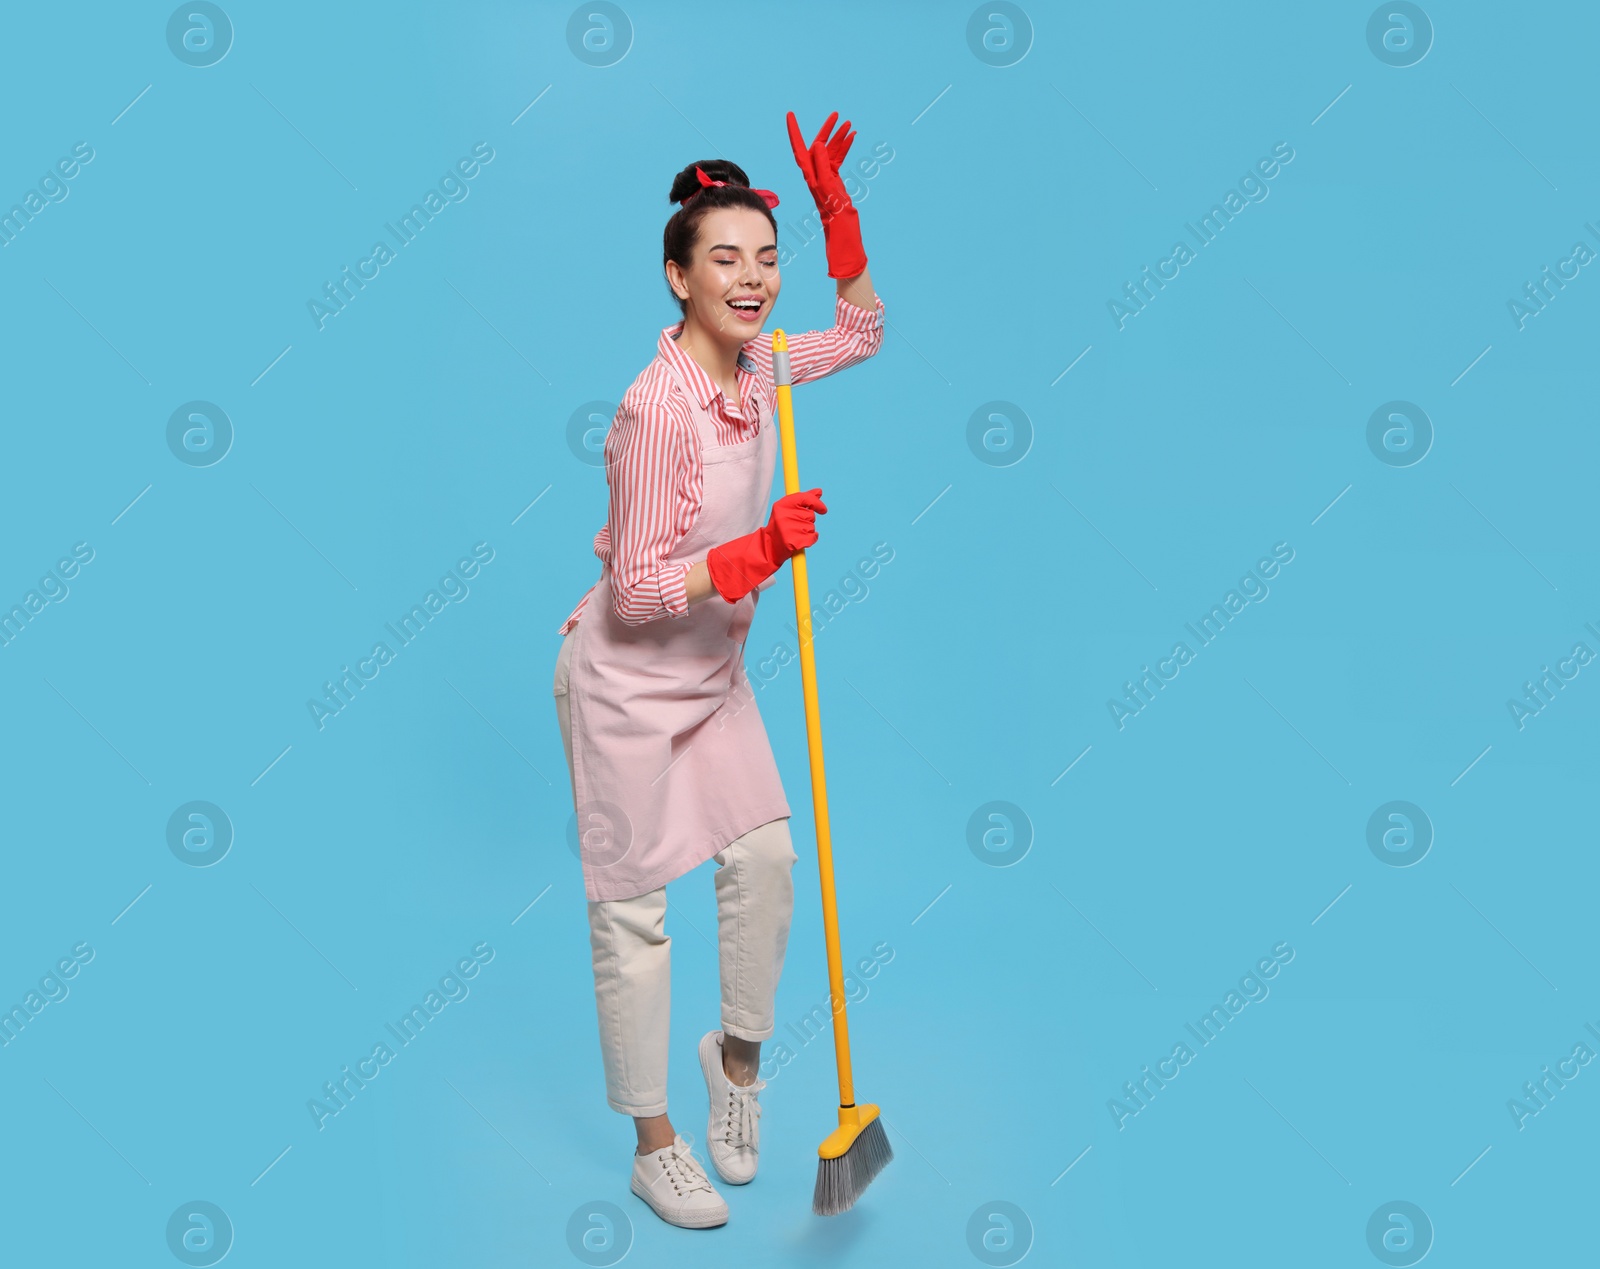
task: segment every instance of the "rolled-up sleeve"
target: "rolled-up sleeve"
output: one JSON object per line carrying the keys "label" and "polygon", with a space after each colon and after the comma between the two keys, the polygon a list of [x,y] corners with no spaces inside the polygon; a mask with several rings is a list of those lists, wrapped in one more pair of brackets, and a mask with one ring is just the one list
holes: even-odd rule
{"label": "rolled-up sleeve", "polygon": [[869,311],[861,308],[840,296],[836,296],[835,323],[831,329],[802,332],[788,337],[791,377],[795,384],[819,378],[856,364],[874,355],[882,345],[884,330],[884,305],[881,297],[876,297],[874,310]]}
{"label": "rolled-up sleeve", "polygon": [[684,615],[688,610],[686,577],[690,564],[665,560],[687,531],[681,521],[686,509],[698,506],[698,494],[692,489],[698,476],[698,453],[689,419],[667,401],[628,403],[620,406],[607,440],[605,456],[609,478],[609,538],[614,612],[624,624],[637,625],[663,618]]}

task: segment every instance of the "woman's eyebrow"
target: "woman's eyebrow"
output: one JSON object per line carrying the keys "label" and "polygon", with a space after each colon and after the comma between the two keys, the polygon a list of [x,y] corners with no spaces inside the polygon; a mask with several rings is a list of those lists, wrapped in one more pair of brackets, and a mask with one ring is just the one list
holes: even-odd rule
{"label": "woman's eyebrow", "polygon": [[[708,251],[729,250],[737,252],[740,248],[733,244],[728,244],[716,244],[708,248]],[[768,251],[776,251],[776,244],[768,244],[757,249],[757,253]]]}

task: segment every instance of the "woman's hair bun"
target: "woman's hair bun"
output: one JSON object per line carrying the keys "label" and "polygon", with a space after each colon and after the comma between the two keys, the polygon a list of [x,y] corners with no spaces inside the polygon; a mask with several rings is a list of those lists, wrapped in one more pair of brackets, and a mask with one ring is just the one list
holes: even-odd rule
{"label": "woman's hair bun", "polygon": [[673,180],[668,200],[676,205],[702,188],[694,170],[697,166],[713,179],[727,182],[732,185],[749,187],[749,180],[743,169],[733,162],[722,159],[712,159],[690,164],[680,171]]}

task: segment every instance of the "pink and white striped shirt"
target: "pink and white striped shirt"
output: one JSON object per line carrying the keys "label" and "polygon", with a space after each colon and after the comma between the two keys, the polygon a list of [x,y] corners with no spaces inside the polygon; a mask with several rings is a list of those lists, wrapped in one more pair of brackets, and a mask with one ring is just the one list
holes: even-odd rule
{"label": "pink and white striped shirt", "polygon": [[[703,466],[688,403],[661,361],[653,361],[626,391],[605,441],[604,460],[609,486],[608,520],[594,538],[594,555],[612,571],[613,602],[618,618],[631,626],[688,612],[685,578],[690,565],[664,559],[693,527],[702,506]],[[775,387],[772,376],[770,332],[764,332],[745,343],[736,373],[741,405],[730,406],[722,389],[673,338],[684,327],[681,321],[660,332],[658,356],[673,363],[703,407],[712,407],[717,442],[734,445],[752,435],[756,417],[744,407],[759,399],[768,418],[775,416]],[[871,312],[837,296],[834,328],[787,335],[793,383],[801,383],[827,375],[873,356],[882,345],[884,306],[880,296]],[[588,602],[592,586],[558,630],[569,633]]]}

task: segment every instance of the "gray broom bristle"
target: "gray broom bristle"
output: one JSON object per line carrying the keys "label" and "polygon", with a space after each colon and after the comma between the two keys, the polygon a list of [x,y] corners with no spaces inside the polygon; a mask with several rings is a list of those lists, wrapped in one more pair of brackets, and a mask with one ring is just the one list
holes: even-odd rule
{"label": "gray broom bristle", "polygon": [[820,1159],[813,1201],[813,1213],[819,1215],[837,1215],[849,1210],[871,1182],[893,1158],[893,1153],[880,1119],[875,1118],[859,1134],[844,1155],[834,1159]]}

